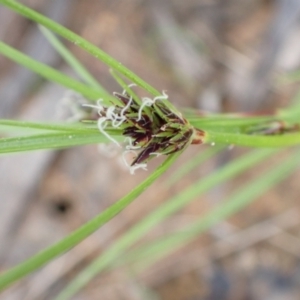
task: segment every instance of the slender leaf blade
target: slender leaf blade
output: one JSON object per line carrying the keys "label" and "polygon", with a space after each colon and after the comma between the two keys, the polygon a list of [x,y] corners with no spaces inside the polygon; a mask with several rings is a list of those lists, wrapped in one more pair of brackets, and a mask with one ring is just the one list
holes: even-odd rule
{"label": "slender leaf blade", "polygon": [[0,41],[0,53],[1,53],[15,62],[23,66],[40,75],[49,80],[60,84],[77,92],[81,94],[87,98],[92,100],[96,100],[103,96],[101,92],[90,87],[78,81],[73,79],[50,67],[33,59],[17,50],[4,43]]}
{"label": "slender leaf blade", "polygon": [[42,26],[39,26],[39,27],[41,31],[50,43],[56,50],[64,59],[74,70],[80,77],[84,82],[93,88],[100,91],[103,94],[107,93],[108,96],[110,96],[108,93],[101,85],[90,73],[78,60],[63,44],[51,31],[46,28]]}
{"label": "slender leaf blade", "polygon": [[139,269],[147,267],[163,257],[169,255],[176,250],[185,245],[213,226],[243,209],[262,195],[268,190],[290,175],[300,164],[299,153],[297,153],[292,155],[253,180],[245,184],[226,199],[219,205],[210,211],[206,215],[201,216],[199,220],[185,227],[181,231],[143,245],[133,251],[125,259],[137,264]]}
{"label": "slender leaf blade", "polygon": [[9,270],[0,276],[0,290],[2,290],[23,277],[38,269],[52,260],[56,257],[62,254],[76,245],[84,239],[102,226],[128,206],[132,202],[160,176],[171,166],[181,153],[177,153],[172,155],[171,155],[145,180],[128,194],[91,220],[62,240],[35,255],[24,262]]}
{"label": "slender leaf blade", "polygon": [[107,142],[111,142],[104,136],[100,134],[102,133],[96,131],[90,132],[78,132],[71,131],[67,132],[58,132],[43,134],[37,134],[26,136],[3,138],[0,139],[0,154],[9,153],[20,152],[37,150],[48,149],[61,149],[75,146],[93,144]]}
{"label": "slender leaf blade", "polygon": [[131,71],[116,60],[94,45],[78,35],[66,28],[61,25],[37,12],[22,4],[16,1],[12,0],[0,0],[0,3],[20,14],[30,19],[54,32],[68,40],[74,43],[92,55],[101,60],[106,64],[112,68],[118,71],[131,81],[135,83],[143,88],[152,94],[158,96],[160,93],[154,88]]}
{"label": "slender leaf blade", "polygon": [[62,300],[69,299],[99,273],[110,266],[132,245],[152,228],[167,217],[180,209],[216,185],[235,176],[276,152],[276,150],[270,149],[263,149],[254,151],[238,159],[210,175],[202,179],[193,185],[177,195],[169,201],[166,202],[121,236],[115,243],[104,252],[79,274],[59,295],[55,300]]}

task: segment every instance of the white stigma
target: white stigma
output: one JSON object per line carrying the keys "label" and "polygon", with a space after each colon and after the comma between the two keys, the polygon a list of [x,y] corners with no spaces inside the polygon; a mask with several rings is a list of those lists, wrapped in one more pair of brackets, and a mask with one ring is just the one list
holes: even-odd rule
{"label": "white stigma", "polygon": [[102,117],[98,119],[97,125],[100,132],[107,137],[107,138],[120,147],[120,144],[114,139],[104,130],[107,126],[107,119],[106,117]]}
{"label": "white stigma", "polygon": [[168,96],[165,91],[162,91],[162,95],[156,97],[152,99],[147,97],[142,98],[142,104],[139,109],[138,113],[138,117],[137,121],[141,120],[142,116],[142,112],[145,106],[151,107],[157,100],[164,100],[168,99]]}

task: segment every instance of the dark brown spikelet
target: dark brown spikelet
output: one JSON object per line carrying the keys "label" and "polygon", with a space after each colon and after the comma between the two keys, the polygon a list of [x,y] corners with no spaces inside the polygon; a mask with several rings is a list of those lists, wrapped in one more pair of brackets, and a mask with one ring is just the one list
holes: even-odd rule
{"label": "dark brown spikelet", "polygon": [[[117,104],[115,107],[114,113],[126,118],[122,124],[124,136],[131,138],[132,142],[131,142],[134,147],[138,146],[141,149],[137,156],[133,161],[131,165],[132,166],[146,162],[150,159],[153,153],[158,153],[168,155],[181,150],[189,144],[198,144],[202,143],[204,135],[203,131],[196,129],[190,125],[188,121],[182,117],[181,113],[172,110],[162,100],[156,100],[149,104],[146,108],[141,111],[140,105],[126,93],[124,94],[114,93],[114,95],[121,103]],[[106,117],[107,108],[102,112],[102,116]]]}
{"label": "dark brown spikelet", "polygon": [[134,164],[139,164],[143,162],[148,159],[150,155],[158,150],[160,146],[157,144],[153,143],[151,144],[140,152],[136,158],[135,158],[131,164],[131,166],[136,165]]}

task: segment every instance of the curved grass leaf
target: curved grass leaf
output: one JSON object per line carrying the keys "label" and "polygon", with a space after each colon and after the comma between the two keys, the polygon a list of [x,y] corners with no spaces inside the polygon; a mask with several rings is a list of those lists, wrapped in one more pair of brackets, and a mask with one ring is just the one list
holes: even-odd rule
{"label": "curved grass leaf", "polygon": [[89,133],[93,130],[97,130],[99,132],[97,128],[96,124],[76,123],[53,123],[41,122],[37,122],[18,120],[4,119],[0,119],[0,131],[5,125],[5,129],[7,127],[14,127],[18,129],[22,129],[20,128],[31,130],[37,129],[42,130],[49,131],[69,131],[67,132],[74,131],[85,131]]}
{"label": "curved grass leaf", "polygon": [[15,62],[21,65],[42,76],[47,79],[60,84],[77,92],[81,94],[85,97],[92,100],[96,100],[103,96],[101,92],[73,79],[50,67],[31,58],[19,51],[15,49],[0,41],[0,53],[1,53]]}
{"label": "curved grass leaf", "polygon": [[0,154],[7,153],[20,152],[36,150],[47,149],[60,149],[69,147],[74,146],[92,144],[107,142],[111,142],[107,138],[99,133],[99,131],[85,132],[78,132],[71,131],[67,132],[59,132],[30,135],[31,136],[24,136],[5,138],[0,139]]}
{"label": "curved grass leaf", "polygon": [[5,6],[45,27],[77,45],[92,55],[101,60],[110,67],[116,70],[130,80],[146,90],[152,94],[158,96],[160,93],[154,88],[131,71],[125,67],[119,62],[94,45],[78,35],[66,28],[50,19],[22,4],[16,1],[12,0],[0,0],[0,4],[2,4]]}
{"label": "curved grass leaf", "polygon": [[166,183],[166,186],[169,187],[177,182],[186,175],[190,173],[190,172],[201,164],[208,160],[219,152],[224,149],[224,146],[215,146],[217,147],[212,147],[205,149],[207,150],[202,151],[194,157],[188,161],[186,162],[177,170],[172,174],[171,174]]}
{"label": "curved grass leaf", "polygon": [[202,194],[218,184],[233,177],[270,156],[277,151],[273,149],[262,149],[250,153],[239,158],[213,173],[204,178],[202,178],[195,184],[178,194],[169,201],[166,202],[125,233],[109,248],[96,259],[75,278],[59,295],[55,300],[62,300],[69,299],[83,287],[93,278],[99,273],[113,264],[126,250],[151,229],[170,215],[176,212],[183,207]]}
{"label": "curved grass leaf", "polygon": [[225,144],[229,144],[242,146],[253,147],[278,147],[291,146],[300,144],[300,132],[296,133],[283,134],[271,135],[254,135],[234,133],[222,132],[213,131],[208,129],[205,136],[205,142],[219,144],[217,143]]}
{"label": "curved grass leaf", "polygon": [[185,227],[181,231],[146,244],[132,251],[125,260],[137,263],[139,269],[147,267],[163,257],[170,254],[179,248],[185,245],[213,226],[231,216],[244,208],[268,190],[290,175],[300,164],[299,153],[296,154],[292,155],[277,165],[253,180],[245,184],[232,195],[228,197],[219,205],[195,222]]}
{"label": "curved grass leaf", "polygon": [[145,180],[124,197],[112,205],[103,212],[76,230],[64,239],[35,255],[24,262],[9,270],[0,276],[0,290],[2,290],[18,280],[36,270],[73,247],[102,226],[119,213],[131,203],[161,175],[169,168],[181,153],[177,153],[170,156]]}
{"label": "curved grass leaf", "polygon": [[80,77],[84,82],[93,88],[100,91],[103,94],[107,93],[109,95],[108,93],[100,84],[89,72],[77,59],[60,41],[53,33],[46,28],[42,26],[39,26],[39,27],[41,31],[50,43],[56,50],[64,59],[74,70]]}
{"label": "curved grass leaf", "polygon": [[236,117],[228,116],[224,115],[217,117],[213,115],[202,117],[201,116],[195,117],[191,117],[187,116],[187,120],[194,126],[202,129],[211,128],[223,129],[227,131],[231,128],[237,131],[241,128],[247,127],[248,126],[261,124],[267,122],[271,122],[279,119],[273,116],[267,117]]}

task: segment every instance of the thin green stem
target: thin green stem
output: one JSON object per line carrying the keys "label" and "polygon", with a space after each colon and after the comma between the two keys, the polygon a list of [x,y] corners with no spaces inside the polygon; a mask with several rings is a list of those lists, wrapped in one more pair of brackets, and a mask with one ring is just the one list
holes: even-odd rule
{"label": "thin green stem", "polygon": [[221,146],[217,147],[210,147],[205,150],[199,152],[196,156],[191,158],[190,160],[186,162],[177,170],[172,174],[171,174],[166,183],[166,186],[169,187],[173,185],[179,181],[186,175],[187,175],[194,169],[198,167],[199,167],[199,165],[208,160],[213,156],[220,152],[220,151],[224,149],[224,146]]}
{"label": "thin green stem", "polygon": [[49,80],[53,81],[73,90],[78,92],[87,98],[93,100],[97,100],[102,96],[101,92],[90,87],[69,77],[54,69],[31,58],[17,50],[0,41],[0,53],[1,53],[15,62],[23,66],[40,75]]}
{"label": "thin green stem", "polygon": [[[26,136],[4,138],[0,139],[0,154],[8,153],[29,151],[45,149],[61,149],[70,147],[75,146],[91,144],[110,142],[106,137],[102,135],[97,131],[86,132],[86,131],[66,131],[62,132],[50,132],[41,134],[37,134]],[[119,136],[113,137],[118,140]],[[121,139],[124,137],[120,137]]]}
{"label": "thin green stem", "polygon": [[213,131],[207,129],[205,137],[205,142],[210,143],[232,144],[232,145],[252,147],[278,147],[291,146],[300,144],[300,133],[295,133],[278,135],[251,135],[235,133],[221,132]]}
{"label": "thin green stem", "polygon": [[102,226],[119,213],[131,203],[160,176],[171,166],[181,153],[177,153],[168,157],[150,176],[123,198],[112,205],[104,211],[62,240],[30,258],[24,262],[6,272],[0,276],[0,290],[2,290],[23,277],[38,269],[70,249],[76,245]]}
{"label": "thin green stem", "polygon": [[230,196],[223,200],[221,204],[210,210],[206,215],[202,216],[198,220],[182,229],[178,232],[172,234],[143,245],[127,254],[127,258],[120,262],[121,264],[130,262],[137,263],[138,269],[145,268],[173,252],[199,236],[199,235],[223,220],[238,212],[255,200],[269,189],[290,175],[295,169],[299,167],[299,153],[294,153],[288,157],[277,165],[273,166],[270,170],[264,173],[251,181],[246,183]]}
{"label": "thin green stem", "polygon": [[49,131],[69,131],[67,132],[74,131],[84,131],[88,133],[89,133],[94,130],[99,131],[96,124],[71,123],[53,123],[24,121],[16,120],[4,119],[0,119],[0,130],[2,126],[13,127],[28,129],[37,129]]}
{"label": "thin green stem", "polygon": [[200,181],[178,194],[168,201],[163,204],[120,237],[116,242],[96,259],[73,280],[61,293],[56,300],[62,300],[69,299],[99,273],[110,266],[117,259],[131,246],[139,239],[143,236],[152,228],[170,215],[174,213],[211,188],[216,185],[238,174],[274,153],[275,153],[275,150],[267,149],[254,151],[238,159],[212,174],[200,180]]}
{"label": "thin green stem", "polygon": [[107,93],[109,95],[107,91],[100,84],[90,73],[78,60],[63,44],[51,31],[46,28],[42,26],[39,26],[39,27],[41,31],[47,39],[56,50],[72,68],[73,68],[83,81],[93,88],[100,91],[103,94]]}
{"label": "thin green stem", "polygon": [[22,4],[16,1],[12,0],[0,0],[0,3],[31,20],[35,21],[36,23],[40,24],[61,36],[70,41],[74,43],[95,57],[101,60],[106,64],[112,68],[118,71],[130,80],[143,88],[152,94],[158,96],[160,93],[154,88],[116,60],[94,45],[78,35],[68,29],[48,18],[44,16]]}

